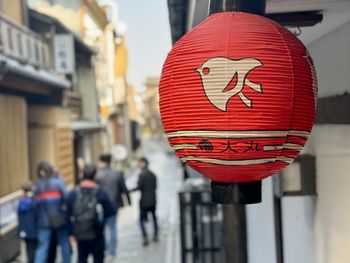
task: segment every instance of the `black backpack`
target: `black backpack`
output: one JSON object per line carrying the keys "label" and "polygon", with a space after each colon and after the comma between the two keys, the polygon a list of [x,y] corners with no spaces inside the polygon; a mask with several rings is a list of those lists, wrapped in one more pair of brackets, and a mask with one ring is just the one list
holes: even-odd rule
{"label": "black backpack", "polygon": [[75,191],[76,191],[76,196],[75,201],[73,205],[73,217],[74,235],[77,240],[92,240],[102,235],[103,229],[103,222],[101,222],[100,217],[98,213],[98,206],[102,206],[97,201],[97,196],[98,188],[94,188],[90,190],[84,191],[78,186]]}

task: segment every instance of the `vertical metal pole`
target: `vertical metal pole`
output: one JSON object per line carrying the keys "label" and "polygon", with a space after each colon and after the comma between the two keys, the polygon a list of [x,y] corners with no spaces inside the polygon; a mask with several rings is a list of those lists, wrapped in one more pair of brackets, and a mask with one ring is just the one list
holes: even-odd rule
{"label": "vertical metal pole", "polygon": [[204,228],[203,215],[204,217],[203,209],[204,211],[205,205],[203,201],[202,194],[201,192],[200,202],[199,204],[199,208],[200,234],[200,251],[201,263],[205,263],[206,261],[206,238]]}
{"label": "vertical metal pole", "polygon": [[274,196],[274,202],[275,228],[276,248],[276,253],[277,263],[283,263],[284,259],[283,258],[283,241],[282,222],[282,209],[281,198]]}
{"label": "vertical metal pole", "polygon": [[[245,206],[239,205],[224,205],[224,240],[225,258],[227,263],[248,263],[247,250],[246,219]],[[231,203],[255,203],[261,201],[261,182],[257,181],[250,184],[218,184],[214,182],[212,184],[213,201],[215,202],[227,204]],[[261,15],[265,15],[266,4],[266,0],[211,0],[210,5],[209,14],[231,11],[238,11]]]}
{"label": "vertical metal pole", "polygon": [[191,209],[191,213],[192,241],[192,262],[194,263],[198,263],[199,261],[199,253],[200,255],[199,246],[199,238],[198,221],[197,208],[198,204],[198,200],[200,193],[198,192],[191,192],[191,205],[190,203]]}
{"label": "vertical metal pole", "polygon": [[273,177],[273,186],[274,214],[274,218],[276,245],[276,255],[277,263],[283,263],[284,259],[283,258],[283,241],[282,220],[282,203],[281,199],[283,195],[282,179],[282,175],[280,172],[278,175]]}
{"label": "vertical metal pole", "polygon": [[224,221],[223,225],[224,233],[224,252],[225,263],[248,263],[247,247],[246,224],[246,214],[244,205],[223,205]]}
{"label": "vertical metal pole", "polygon": [[181,263],[187,263],[187,252],[186,233],[185,214],[187,210],[187,208],[183,192],[180,192],[179,194],[180,212],[180,222],[181,240],[181,259],[182,259]]}
{"label": "vertical metal pole", "polygon": [[211,205],[209,205],[209,213],[210,231],[210,240],[211,258],[211,263],[215,263],[215,258],[216,254],[214,248],[214,241],[215,237],[214,234],[213,217],[213,206]]}

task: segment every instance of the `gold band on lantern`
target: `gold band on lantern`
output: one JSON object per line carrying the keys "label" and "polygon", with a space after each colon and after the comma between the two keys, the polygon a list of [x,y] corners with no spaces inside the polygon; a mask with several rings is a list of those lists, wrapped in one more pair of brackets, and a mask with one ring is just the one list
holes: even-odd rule
{"label": "gold band on lantern", "polygon": [[303,147],[303,146],[298,144],[292,143],[286,143],[282,145],[264,145],[264,146],[263,150],[266,151],[283,150],[283,149],[290,150],[301,151]]}
{"label": "gold band on lantern", "polygon": [[297,131],[293,130],[287,131],[221,131],[199,130],[189,130],[185,131],[176,131],[164,133],[168,139],[182,137],[194,137],[217,138],[265,138],[267,137],[271,138],[278,137],[295,136],[299,137],[308,138],[309,132],[303,131]]}
{"label": "gold band on lantern", "polygon": [[190,156],[184,156],[186,157],[181,157],[182,162],[193,161],[197,161],[206,163],[222,165],[235,166],[253,165],[271,163],[277,161],[288,163],[288,164],[293,162],[294,160],[295,159],[287,156],[280,156],[277,158],[263,158],[259,159],[241,160],[226,160],[211,158],[202,157]]}
{"label": "gold band on lantern", "polygon": [[171,146],[173,147],[172,148],[175,150],[197,150],[197,146],[194,144],[175,144]]}

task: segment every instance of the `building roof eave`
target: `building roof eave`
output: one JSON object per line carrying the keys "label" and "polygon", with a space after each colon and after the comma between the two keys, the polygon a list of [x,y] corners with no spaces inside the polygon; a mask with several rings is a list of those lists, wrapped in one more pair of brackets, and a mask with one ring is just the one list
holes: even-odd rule
{"label": "building roof eave", "polygon": [[96,2],[98,1],[92,0],[87,0],[86,3],[89,9],[102,27],[106,27],[109,23],[109,22],[105,14],[102,9],[102,7]]}
{"label": "building roof eave", "polygon": [[38,82],[42,82],[58,88],[64,89],[68,89],[72,87],[72,82],[57,74],[44,69],[38,69],[31,65],[27,64],[24,65],[17,61],[7,57],[0,54],[0,59],[1,67],[7,71],[24,77],[32,79]]}
{"label": "building roof eave", "polygon": [[57,19],[55,18],[39,12],[33,9],[28,9],[29,16],[30,18],[38,20],[44,23],[55,25],[58,30],[63,32],[72,34],[74,38],[75,46],[77,48],[86,53],[90,55],[93,55],[97,53],[97,52],[98,51],[84,43],[80,37],[70,30]]}

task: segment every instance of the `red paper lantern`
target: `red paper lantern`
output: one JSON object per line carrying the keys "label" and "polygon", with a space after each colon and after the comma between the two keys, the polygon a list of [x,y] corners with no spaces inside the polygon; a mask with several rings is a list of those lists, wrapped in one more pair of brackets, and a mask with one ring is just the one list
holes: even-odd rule
{"label": "red paper lantern", "polygon": [[248,182],[260,180],[279,171],[295,160],[306,141],[314,122],[317,93],[316,78],[313,63],[304,45],[289,31],[277,23],[262,16],[238,12],[226,12],[213,14],[178,41],[169,54],[163,67],[160,89],[160,111],[166,135],[171,145],[176,151],[177,156],[193,168],[216,182]]}

